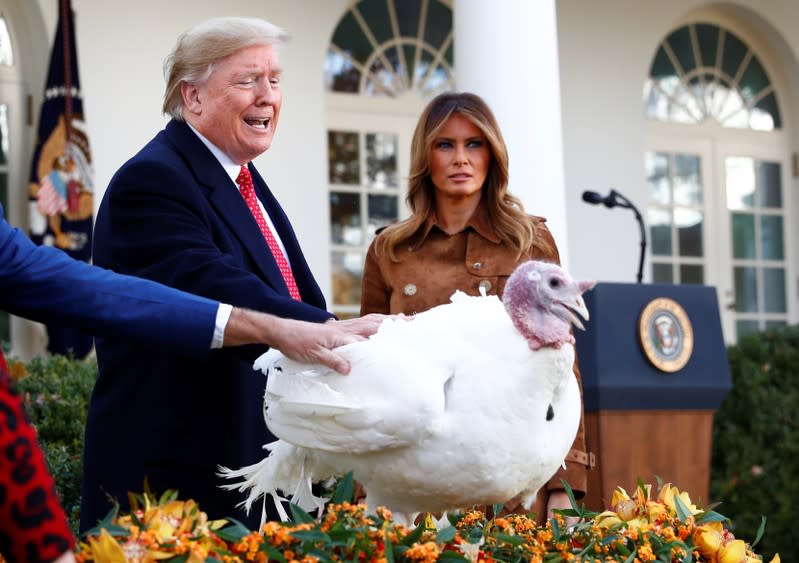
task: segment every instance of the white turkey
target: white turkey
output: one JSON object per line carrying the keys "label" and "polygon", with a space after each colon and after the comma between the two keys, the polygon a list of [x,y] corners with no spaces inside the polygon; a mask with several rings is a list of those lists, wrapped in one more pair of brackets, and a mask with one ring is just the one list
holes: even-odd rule
{"label": "white turkey", "polygon": [[313,496],[310,484],[350,472],[364,486],[368,507],[386,506],[396,515],[408,519],[418,512],[442,512],[479,504],[501,503],[518,496],[529,509],[537,491],[563,463],[577,432],[581,410],[580,392],[573,372],[574,350],[571,324],[583,329],[579,316],[589,318],[582,296],[595,282],[573,280],[561,267],[550,263],[531,261],[521,264],[507,281],[503,301],[495,296],[472,297],[457,291],[448,303],[408,318],[388,318],[370,339],[336,349],[352,363],[349,375],[343,376],[321,366],[297,363],[271,349],[254,363],[268,377],[264,403],[266,426],[281,439],[265,446],[269,456],[257,464],[236,470],[221,468],[221,475],[241,481],[222,486],[249,492],[246,508],[263,495],[272,495],[282,515],[279,490],[305,510],[323,507],[324,499]]}

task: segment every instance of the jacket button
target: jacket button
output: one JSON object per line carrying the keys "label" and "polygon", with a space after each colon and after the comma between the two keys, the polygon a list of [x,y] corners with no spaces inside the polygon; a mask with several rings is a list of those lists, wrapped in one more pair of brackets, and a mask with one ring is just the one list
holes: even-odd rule
{"label": "jacket button", "polygon": [[403,293],[407,296],[412,296],[416,294],[417,290],[416,286],[413,284],[408,284],[403,288]]}
{"label": "jacket button", "polygon": [[492,284],[490,280],[484,279],[479,282],[478,286],[481,291],[485,291],[486,293],[491,290]]}
{"label": "jacket button", "polygon": [[482,268],[482,264],[481,262],[477,262],[473,264],[473,268],[476,270],[480,270]]}

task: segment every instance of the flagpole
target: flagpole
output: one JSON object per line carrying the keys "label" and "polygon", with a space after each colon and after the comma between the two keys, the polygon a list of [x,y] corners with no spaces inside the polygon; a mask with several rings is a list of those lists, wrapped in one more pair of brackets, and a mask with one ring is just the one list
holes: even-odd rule
{"label": "flagpole", "polygon": [[72,140],[72,81],[71,70],[72,66],[69,28],[71,13],[70,4],[70,0],[59,0],[60,4],[60,16],[62,30],[64,73],[65,99],[64,122],[65,128],[66,146],[68,147]]}

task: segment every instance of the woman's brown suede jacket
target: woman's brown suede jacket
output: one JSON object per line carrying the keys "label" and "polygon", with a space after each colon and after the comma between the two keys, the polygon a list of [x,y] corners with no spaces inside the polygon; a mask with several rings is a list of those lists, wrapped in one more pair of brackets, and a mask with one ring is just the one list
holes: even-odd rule
{"label": "woman's brown suede jacket", "polygon": [[[559,261],[558,249],[542,217],[529,217],[535,224],[538,235],[551,250],[544,252],[535,247],[517,259],[515,251],[503,244],[490,226],[485,212],[481,205],[464,230],[454,235],[449,235],[440,229],[433,214],[408,243],[400,244],[395,251],[399,262],[393,262],[385,252],[377,253],[378,236],[369,248],[364,267],[360,313],[414,314],[448,302],[455,290],[459,289],[471,295],[479,295],[482,286],[489,295],[502,295],[506,280],[519,263],[529,260]],[[549,490],[562,490],[561,478],[566,480],[579,498],[585,494],[589,456],[586,452],[583,421],[581,417],[577,435],[566,460],[566,469],[560,469],[539,493],[532,510],[540,521],[546,517],[546,503]],[[512,511],[519,508],[517,501],[512,500],[505,504]],[[575,371],[582,393],[582,385],[578,367],[575,362]]]}

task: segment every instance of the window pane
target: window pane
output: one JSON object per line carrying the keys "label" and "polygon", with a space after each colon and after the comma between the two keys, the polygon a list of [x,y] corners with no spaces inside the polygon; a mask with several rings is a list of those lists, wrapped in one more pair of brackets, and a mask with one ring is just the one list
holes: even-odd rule
{"label": "window pane", "polygon": [[357,132],[350,132],[329,130],[328,135],[328,155],[329,182],[335,184],[360,184],[359,141]]}
{"label": "window pane", "polygon": [[775,93],[771,93],[758,101],[755,107],[767,115],[770,116],[773,126],[769,128],[763,127],[758,127],[759,130],[770,130],[774,128],[781,129],[781,119]]}
{"label": "window pane", "polygon": [[722,60],[722,69],[728,76],[732,77],[736,76],[738,69],[748,50],[745,44],[733,34],[725,30],[724,48]]}
{"label": "window pane", "polygon": [[366,138],[366,155],[367,175],[370,187],[375,188],[396,188],[398,184],[397,175],[397,138],[396,134],[380,133],[367,133]]}
{"label": "window pane", "polygon": [[670,34],[667,40],[681,67],[684,73],[688,73],[696,67],[695,59],[693,55],[693,50],[690,37],[689,29],[686,25]]}
{"label": "window pane", "polygon": [[394,2],[399,29],[402,36],[407,36],[416,37],[418,33],[419,18],[421,10],[421,0],[405,0],[398,2]]}
{"label": "window pane", "polygon": [[435,48],[441,47],[445,39],[452,30],[452,11],[440,2],[436,1],[429,1],[428,14],[425,29],[425,41]]}
{"label": "window pane", "polygon": [[764,215],[760,217],[761,223],[761,258],[767,260],[784,260],[783,230],[783,220],[782,216],[774,216]]}
{"label": "window pane", "polygon": [[774,329],[782,328],[787,326],[787,322],[785,321],[770,320],[765,323],[767,329],[776,328]]}
{"label": "window pane", "polygon": [[653,255],[669,256],[673,255],[671,235],[671,216],[669,211],[658,209],[649,209],[647,214],[650,227],[651,251]]}
{"label": "window pane", "polygon": [[389,195],[378,195],[370,194],[368,197],[368,234],[370,241],[377,229],[395,222],[398,218],[398,200],[397,196]]}
{"label": "window pane", "polygon": [[363,256],[361,252],[344,252],[334,251],[332,254],[332,280],[333,302],[339,305],[359,305],[361,293],[361,282],[363,275]]}
{"label": "window pane", "polygon": [[338,24],[335,30],[332,43],[348,54],[355,60],[361,64],[365,64],[372,51],[372,45],[366,36],[352,12],[348,11]]}
{"label": "window pane", "polygon": [[698,24],[695,27],[700,53],[701,61],[704,66],[715,66],[716,62],[718,43],[719,29],[716,25]]}
{"label": "window pane", "polygon": [[757,299],[757,286],[756,269],[751,267],[734,267],[735,291],[736,295],[735,300],[735,308],[736,312],[758,312]]}
{"label": "window pane", "polygon": [[673,283],[672,264],[653,263],[652,265],[653,283]]}
{"label": "window pane", "polygon": [[680,265],[680,283],[685,284],[696,284],[701,285],[704,283],[703,266],[699,265]]}
{"label": "window pane", "polygon": [[357,93],[360,87],[361,73],[352,63],[349,59],[332,49],[329,49],[325,61],[323,71],[325,87],[329,90],[350,93]]}
{"label": "window pane", "polygon": [[4,18],[0,15],[0,65],[6,65],[10,66],[13,65],[13,52],[9,32]]}
{"label": "window pane", "polygon": [[754,320],[740,320],[736,322],[736,327],[737,337],[741,338],[747,335],[754,334],[759,332],[758,322]]}
{"label": "window pane", "polygon": [[726,181],[727,203],[728,209],[735,210],[752,209],[754,204],[755,178],[754,158],[746,157],[727,157],[725,162],[726,168]]}
{"label": "window pane", "polygon": [[781,185],[781,167],[779,163],[775,162],[758,162],[757,167],[757,176],[758,202],[759,206],[766,208],[782,208]]}
{"label": "window pane", "polygon": [[656,203],[665,205],[669,204],[671,199],[668,155],[663,153],[647,152],[645,156],[645,165],[651,200]]}
{"label": "window pane", "polygon": [[360,194],[352,193],[330,192],[330,199],[331,235],[332,242],[336,244],[359,245],[363,242],[363,238],[361,221]]}
{"label": "window pane", "polygon": [[358,3],[357,7],[363,18],[369,25],[370,30],[379,44],[389,40],[393,37],[393,32],[391,28],[391,21],[387,4],[384,0],[372,0],[370,1],[363,1]]}
{"label": "window pane", "polygon": [[731,220],[733,244],[733,258],[738,259],[755,259],[755,230],[754,215],[738,213],[732,213]]}
{"label": "window pane", "polygon": [[700,166],[700,157],[692,155],[676,154],[674,161],[675,168],[674,189],[674,198],[675,204],[684,205],[698,205],[702,203],[702,188]]}
{"label": "window pane", "polygon": [[762,66],[756,57],[752,57],[750,60],[746,70],[740,80],[739,85],[745,98],[749,102],[763,89],[770,85],[769,80]]}
{"label": "window pane", "polygon": [[787,312],[785,279],[785,271],[781,268],[763,268],[764,299],[764,310],[768,313],[783,313]]}
{"label": "window pane", "polygon": [[677,229],[680,256],[690,256],[699,257],[704,255],[703,250],[702,228],[703,226],[703,212],[685,209],[674,209],[674,216]]}

